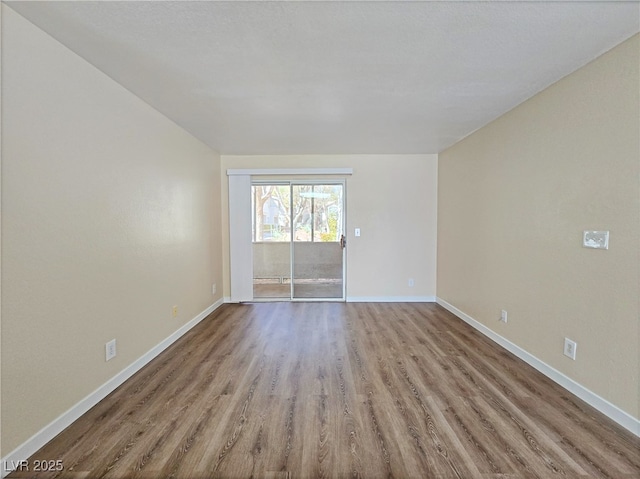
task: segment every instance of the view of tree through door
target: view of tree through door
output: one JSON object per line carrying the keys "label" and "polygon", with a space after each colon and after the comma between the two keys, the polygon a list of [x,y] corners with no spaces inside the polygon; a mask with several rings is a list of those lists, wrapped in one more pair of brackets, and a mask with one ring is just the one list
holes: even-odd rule
{"label": "view of tree through door", "polygon": [[289,182],[274,183],[253,183],[252,188],[252,222],[254,299],[342,299],[344,295],[344,238],[343,234],[344,216],[344,183]]}

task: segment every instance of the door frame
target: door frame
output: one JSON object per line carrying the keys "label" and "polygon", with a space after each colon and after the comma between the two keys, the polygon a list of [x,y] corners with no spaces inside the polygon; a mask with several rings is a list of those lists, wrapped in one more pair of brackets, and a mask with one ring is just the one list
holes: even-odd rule
{"label": "door frame", "polygon": [[[338,185],[342,187],[342,209],[341,234],[346,238],[347,214],[347,187],[345,178],[331,178],[323,177],[298,179],[284,178],[270,175],[270,179],[257,179],[251,178],[251,186],[268,185],[288,185],[290,194],[290,215],[292,215],[293,191],[294,186],[307,185]],[[347,274],[346,263],[347,255],[346,257],[347,244],[342,249],[342,293],[341,297],[328,297],[330,298],[317,297],[303,298],[294,296],[295,241],[294,232],[293,218],[290,217],[291,229],[289,243],[290,262],[289,266],[290,276],[290,286],[289,297],[285,299],[292,302],[346,302],[346,278]],[[256,298],[253,295],[253,302],[260,302],[281,301],[286,298]],[[252,211],[249,219],[251,222],[256,211]]]}
{"label": "door frame", "polygon": [[[226,173],[228,177],[229,247],[229,260],[230,302],[248,302],[253,301],[253,296],[248,294],[252,288],[253,276],[247,260],[250,259],[252,265],[252,250],[251,231],[247,234],[243,233],[250,224],[251,220],[250,198],[251,192],[251,183],[254,177],[267,176],[277,177],[326,178],[330,177],[346,179],[353,174],[353,167],[341,168],[265,168],[227,169]],[[345,269],[344,281],[345,291],[347,274]]]}

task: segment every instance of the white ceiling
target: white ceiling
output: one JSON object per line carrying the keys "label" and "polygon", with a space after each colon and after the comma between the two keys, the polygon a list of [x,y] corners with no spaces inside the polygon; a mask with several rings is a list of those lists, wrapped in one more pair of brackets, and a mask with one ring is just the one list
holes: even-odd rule
{"label": "white ceiling", "polygon": [[640,30],[640,2],[587,1],[467,2],[457,1],[419,2],[382,1],[376,2],[288,2],[138,1],[7,2],[11,7],[171,119],[223,154],[437,153],[451,145],[629,37]]}

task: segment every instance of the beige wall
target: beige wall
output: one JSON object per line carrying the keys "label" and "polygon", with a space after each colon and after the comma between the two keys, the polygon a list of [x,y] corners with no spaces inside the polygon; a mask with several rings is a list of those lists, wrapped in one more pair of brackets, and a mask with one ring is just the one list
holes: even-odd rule
{"label": "beige wall", "polygon": [[[639,229],[640,121],[639,74],[640,43],[638,35],[557,83],[439,155],[438,236],[438,296],[637,419],[639,415]],[[582,231],[589,230],[611,230],[609,251],[582,248]],[[576,362],[562,354],[564,336],[578,342]],[[501,309],[508,310],[508,324],[498,323]]]}
{"label": "beige wall", "polygon": [[[220,183],[219,156],[136,97],[3,5],[2,163],[2,457],[7,454],[216,301],[211,284],[216,282],[221,297],[220,195],[214,186]],[[105,342],[117,338],[118,356],[105,363]],[[179,305],[178,318],[172,318],[171,306]]]}
{"label": "beige wall", "polygon": [[[353,175],[346,179],[347,225],[347,277],[346,286],[348,298],[422,298],[435,296],[436,217],[437,187],[437,155],[351,155],[287,156],[228,156],[222,155],[222,184],[225,296],[229,296],[229,272],[227,198],[228,184],[226,176],[226,169],[249,168],[353,168]],[[355,227],[361,228],[361,237],[354,237]],[[409,277],[415,280],[414,288],[408,286]]]}

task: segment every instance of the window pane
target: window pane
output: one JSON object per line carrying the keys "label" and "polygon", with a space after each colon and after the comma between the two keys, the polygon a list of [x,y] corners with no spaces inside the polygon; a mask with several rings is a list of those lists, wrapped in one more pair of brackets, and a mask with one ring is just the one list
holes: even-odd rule
{"label": "window pane", "polygon": [[342,233],[342,185],[318,185],[314,187],[313,201],[314,203],[314,241],[319,242],[338,242]]}
{"label": "window pane", "polygon": [[293,185],[293,200],[292,204],[293,212],[293,219],[294,241],[312,241],[312,203],[311,198],[313,185]]}
{"label": "window pane", "polygon": [[286,242],[290,241],[291,227],[290,229],[289,200],[289,185],[253,185],[252,190],[253,242]]}

